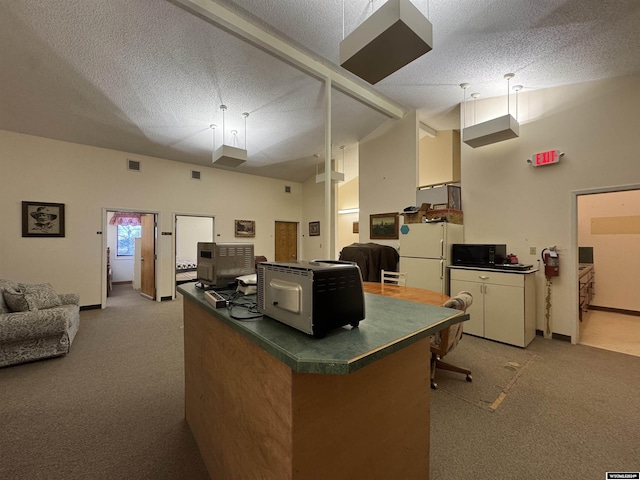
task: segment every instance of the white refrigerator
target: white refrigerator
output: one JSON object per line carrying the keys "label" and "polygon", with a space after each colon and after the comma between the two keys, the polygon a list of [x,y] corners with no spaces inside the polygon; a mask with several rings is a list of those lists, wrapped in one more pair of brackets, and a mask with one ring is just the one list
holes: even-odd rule
{"label": "white refrigerator", "polygon": [[447,294],[449,293],[448,267],[451,263],[451,245],[455,243],[463,243],[463,225],[444,222],[438,223],[419,223],[403,225],[400,230],[400,245],[399,249],[400,259],[399,271],[407,273],[406,282],[407,286],[422,288]]}

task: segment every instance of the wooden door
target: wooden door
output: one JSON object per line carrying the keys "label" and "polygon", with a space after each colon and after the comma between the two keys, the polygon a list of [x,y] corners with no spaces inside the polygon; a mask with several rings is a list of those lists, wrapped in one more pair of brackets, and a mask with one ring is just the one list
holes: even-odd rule
{"label": "wooden door", "polygon": [[298,226],[297,222],[293,222],[275,221],[275,261],[281,261],[285,262],[296,261],[298,258]]}
{"label": "wooden door", "polygon": [[142,230],[141,233],[141,286],[140,294],[155,301],[155,214],[148,214],[141,217]]}

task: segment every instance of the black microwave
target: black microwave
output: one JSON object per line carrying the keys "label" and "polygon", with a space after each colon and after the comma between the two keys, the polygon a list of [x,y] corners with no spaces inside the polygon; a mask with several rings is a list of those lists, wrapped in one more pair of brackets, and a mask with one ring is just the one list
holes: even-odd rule
{"label": "black microwave", "polygon": [[452,244],[452,265],[457,266],[484,267],[491,267],[497,264],[501,264],[505,263],[507,258],[506,249],[506,244]]}

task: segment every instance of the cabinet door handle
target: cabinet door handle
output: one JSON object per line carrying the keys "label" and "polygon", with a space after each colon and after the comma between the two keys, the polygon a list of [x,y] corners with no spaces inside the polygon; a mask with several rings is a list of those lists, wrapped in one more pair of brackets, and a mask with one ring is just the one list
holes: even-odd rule
{"label": "cabinet door handle", "polygon": [[483,280],[485,280],[489,279],[489,276],[480,275],[479,278]]}

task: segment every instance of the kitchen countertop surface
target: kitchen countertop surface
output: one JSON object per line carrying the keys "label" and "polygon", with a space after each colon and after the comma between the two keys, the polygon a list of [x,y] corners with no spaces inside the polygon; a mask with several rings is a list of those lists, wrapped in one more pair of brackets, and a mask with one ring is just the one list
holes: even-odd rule
{"label": "kitchen countertop surface", "polygon": [[[469,315],[457,310],[365,292],[365,318],[357,329],[347,326],[329,331],[325,338],[317,339],[269,317],[263,316],[249,320],[239,320],[232,318],[227,308],[215,309],[206,301],[203,290],[194,282],[179,285],[178,290],[184,297],[210,313],[213,321],[221,321],[298,372],[332,374],[349,374],[381,358],[397,351],[417,341],[432,335],[449,325],[468,319]],[[246,313],[234,308],[236,316]]]}
{"label": "kitchen countertop surface", "polygon": [[500,273],[519,274],[528,274],[537,272],[539,270],[537,267],[533,267],[527,270],[521,270],[505,268],[486,268],[482,267],[460,266],[455,266],[451,265],[447,268],[454,269],[470,270],[487,271],[496,272]]}

